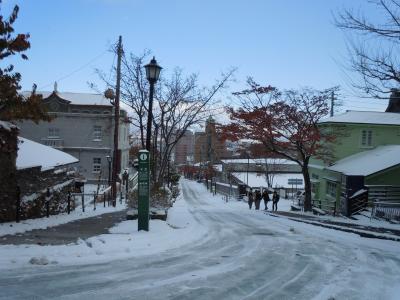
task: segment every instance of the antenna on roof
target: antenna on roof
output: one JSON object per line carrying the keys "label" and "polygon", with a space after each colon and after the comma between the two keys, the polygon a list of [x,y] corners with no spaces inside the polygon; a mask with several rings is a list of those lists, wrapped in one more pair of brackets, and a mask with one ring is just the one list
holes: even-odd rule
{"label": "antenna on roof", "polygon": [[54,92],[57,93],[58,92],[57,89],[57,83],[55,80],[54,85]]}

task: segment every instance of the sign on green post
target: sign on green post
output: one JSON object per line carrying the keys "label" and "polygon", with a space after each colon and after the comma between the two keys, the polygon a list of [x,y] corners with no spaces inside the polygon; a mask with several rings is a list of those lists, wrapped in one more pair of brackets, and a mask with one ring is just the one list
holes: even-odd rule
{"label": "sign on green post", "polygon": [[150,156],[149,151],[145,150],[140,150],[138,157],[138,169],[139,167],[138,176],[138,231],[142,230],[149,231],[149,209],[150,187]]}

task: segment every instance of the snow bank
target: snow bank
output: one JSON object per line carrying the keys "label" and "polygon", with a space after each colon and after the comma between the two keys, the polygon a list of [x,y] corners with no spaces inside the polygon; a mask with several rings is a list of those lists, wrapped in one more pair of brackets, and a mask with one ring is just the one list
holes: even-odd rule
{"label": "snow bank", "polygon": [[[12,245],[0,246],[0,269],[18,267],[44,260],[53,264],[74,265],[103,262],[115,259],[120,259],[138,256],[154,254],[180,247],[198,240],[207,235],[207,229],[197,223],[188,210],[187,204],[180,195],[168,213],[167,221],[155,220],[150,221],[150,232],[137,231],[138,225],[136,220],[123,221],[109,230],[111,234],[105,234],[93,237],[86,240],[80,240],[75,244],[56,246],[22,245],[16,246]],[[53,216],[48,219],[31,220],[17,224],[0,224],[0,231],[2,235],[30,230],[36,228],[46,228],[84,217],[88,217],[116,210],[111,207],[103,209],[98,206],[98,210],[85,214],[79,213],[68,215]],[[125,209],[122,205],[117,209]]]}

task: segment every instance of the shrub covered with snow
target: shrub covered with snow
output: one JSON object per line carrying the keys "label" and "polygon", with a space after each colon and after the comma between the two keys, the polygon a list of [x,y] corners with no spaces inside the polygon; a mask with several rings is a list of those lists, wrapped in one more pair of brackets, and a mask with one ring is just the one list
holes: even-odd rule
{"label": "shrub covered with snow", "polygon": [[178,185],[179,181],[181,175],[177,173],[173,174],[170,177],[170,181],[171,185],[175,186]]}
{"label": "shrub covered with snow", "polygon": [[[151,188],[150,195],[150,207],[155,208],[166,209],[170,207],[171,208],[173,195],[177,196],[175,191],[175,195],[168,187],[158,187],[154,186]],[[138,207],[138,193],[137,189],[130,191],[128,194],[127,204],[129,208],[137,209]]]}
{"label": "shrub covered with snow", "polygon": [[180,194],[180,190],[178,185],[175,185],[171,187],[171,191],[172,197],[175,201],[176,199]]}

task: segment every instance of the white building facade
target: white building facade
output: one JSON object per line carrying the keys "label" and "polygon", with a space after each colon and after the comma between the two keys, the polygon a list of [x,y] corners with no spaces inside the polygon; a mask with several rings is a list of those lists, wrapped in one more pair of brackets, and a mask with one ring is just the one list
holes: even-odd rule
{"label": "white building facade", "polygon": [[[20,136],[63,151],[79,159],[77,169],[78,173],[90,182],[101,181],[108,181],[110,169],[109,156],[113,160],[114,138],[114,108],[110,101],[100,94],[66,93],[54,92],[37,92],[43,95],[43,103],[47,108],[50,116],[53,118],[51,122],[40,122],[36,124],[30,121],[25,121],[19,124],[20,132]],[[124,169],[128,168],[129,160],[129,124],[126,112],[122,109],[120,112],[119,131],[119,170],[123,172]]]}

